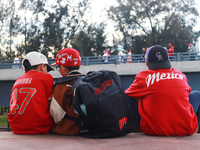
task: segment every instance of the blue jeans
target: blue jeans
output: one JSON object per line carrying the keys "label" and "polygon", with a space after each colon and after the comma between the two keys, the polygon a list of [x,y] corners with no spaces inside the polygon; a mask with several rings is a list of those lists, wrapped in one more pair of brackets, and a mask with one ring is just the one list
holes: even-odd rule
{"label": "blue jeans", "polygon": [[132,112],[131,112],[133,124],[139,129],[140,129],[140,124],[141,116],[139,114],[138,108],[138,104],[139,100],[136,100],[126,95],[126,97],[127,101],[131,108]]}
{"label": "blue jeans", "polygon": [[[138,108],[138,104],[139,100],[135,100],[132,98],[126,95],[127,101],[130,106],[131,106],[132,112],[132,117],[134,125],[139,129],[140,129],[140,124],[141,116],[139,114]],[[193,107],[194,113],[196,114],[198,121],[198,125],[200,125],[200,106],[199,108],[200,104],[200,92],[196,90],[194,91],[192,91],[189,96],[189,102]]]}
{"label": "blue jeans", "polygon": [[189,102],[193,107],[193,109],[197,117],[198,121],[198,125],[200,126],[200,106],[199,108],[200,104],[200,92],[196,90],[194,91],[192,91],[189,96]]}

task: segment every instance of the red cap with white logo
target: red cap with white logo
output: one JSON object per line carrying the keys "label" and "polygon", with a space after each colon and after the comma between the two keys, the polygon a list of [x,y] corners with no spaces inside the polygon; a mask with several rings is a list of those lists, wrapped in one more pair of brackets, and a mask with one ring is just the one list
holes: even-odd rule
{"label": "red cap with white logo", "polygon": [[80,66],[81,64],[81,58],[80,54],[76,49],[70,48],[67,48],[60,50],[57,55],[56,58],[56,62],[50,65],[55,66],[55,65],[66,66],[71,67],[76,66]]}

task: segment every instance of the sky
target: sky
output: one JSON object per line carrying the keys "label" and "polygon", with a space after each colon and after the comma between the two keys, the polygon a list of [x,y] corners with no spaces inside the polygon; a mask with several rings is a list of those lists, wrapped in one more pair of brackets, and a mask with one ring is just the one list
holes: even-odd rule
{"label": "sky", "polygon": [[[194,29],[197,31],[199,31],[200,29],[200,16],[197,18],[197,24]],[[200,0],[195,0],[197,5],[196,7],[199,13],[199,16],[200,14]]]}
{"label": "sky", "polygon": [[[98,24],[98,22],[100,23],[103,19],[103,23],[105,20],[105,22],[107,21],[106,12],[105,10],[104,12],[104,8],[108,8],[109,6],[114,5],[114,4],[116,0],[92,0],[92,5],[91,3],[92,7],[92,16],[90,20],[92,21],[96,21]],[[106,29],[105,28],[105,32],[107,36],[108,44],[111,45],[112,45],[112,34],[115,33],[114,29],[114,25],[109,21],[109,22]]]}
{"label": "sky", "polygon": [[[197,17],[197,24],[194,28],[194,31],[200,31],[200,0],[195,0],[196,4],[197,4],[196,7],[199,13],[199,17]],[[200,38],[199,36],[198,41],[196,44],[196,48],[198,52],[199,51],[200,53]]]}
{"label": "sky", "polygon": [[[117,0],[115,0],[92,0],[92,7],[93,11],[92,9],[93,15],[92,13],[93,17],[90,19],[97,20],[101,18],[102,20],[104,17],[104,15],[106,15],[104,11],[103,13],[103,8],[106,7],[110,6],[111,5],[115,3],[113,2]],[[195,27],[194,29],[197,31],[199,31],[200,29],[200,16],[197,19],[197,23],[198,23]],[[200,14],[200,0],[195,0],[196,4],[197,4],[196,7],[199,13],[199,16]]]}
{"label": "sky", "polygon": [[[197,18],[197,24],[194,29],[196,31],[200,31],[200,16]],[[197,6],[198,7],[196,7],[199,13],[199,16],[200,14],[200,0],[196,0]],[[200,52],[200,36],[196,45],[196,50],[197,48]]]}

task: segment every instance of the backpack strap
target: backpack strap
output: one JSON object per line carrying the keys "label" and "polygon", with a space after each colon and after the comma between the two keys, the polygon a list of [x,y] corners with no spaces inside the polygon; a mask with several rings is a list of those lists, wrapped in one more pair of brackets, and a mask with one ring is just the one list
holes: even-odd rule
{"label": "backpack strap", "polygon": [[80,125],[80,120],[76,118],[65,114],[65,116],[64,117],[71,120],[75,122],[79,125]]}
{"label": "backpack strap", "polygon": [[95,71],[97,72],[93,71],[94,72],[91,71],[87,73],[87,76],[85,76],[84,81],[88,82],[93,80],[99,77],[105,73],[102,71]]}
{"label": "backpack strap", "polygon": [[[72,81],[81,77],[81,76],[85,76],[86,75],[79,74],[78,75],[72,76],[62,77],[55,80],[53,87],[58,84],[60,84],[66,82]],[[70,75],[71,75],[71,74],[70,73]]]}
{"label": "backpack strap", "polygon": [[55,85],[66,82],[72,81],[79,78],[77,77],[79,76],[70,76],[66,77],[63,77],[56,80],[54,84]]}

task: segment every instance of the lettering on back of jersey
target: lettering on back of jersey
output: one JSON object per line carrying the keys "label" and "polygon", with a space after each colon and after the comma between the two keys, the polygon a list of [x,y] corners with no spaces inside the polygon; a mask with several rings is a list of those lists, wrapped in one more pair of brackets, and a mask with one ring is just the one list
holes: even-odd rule
{"label": "lettering on back of jersey", "polygon": [[14,86],[24,84],[31,84],[32,80],[32,78],[25,78],[21,79],[18,79],[14,85]]}
{"label": "lettering on back of jersey", "polygon": [[176,79],[184,80],[183,79],[183,75],[180,75],[182,74],[171,72],[173,73],[162,73],[158,72],[158,73],[149,74],[146,78],[146,83],[148,88],[151,84],[152,86],[155,82],[159,82],[161,80]]}

